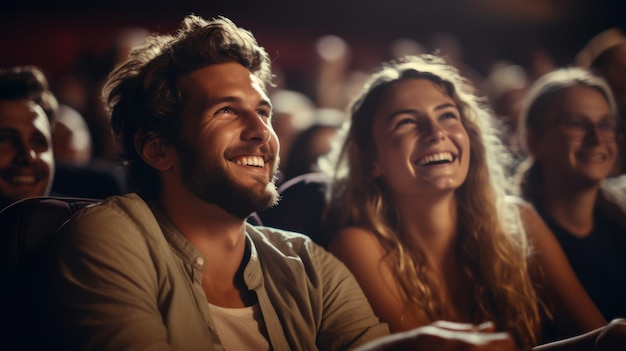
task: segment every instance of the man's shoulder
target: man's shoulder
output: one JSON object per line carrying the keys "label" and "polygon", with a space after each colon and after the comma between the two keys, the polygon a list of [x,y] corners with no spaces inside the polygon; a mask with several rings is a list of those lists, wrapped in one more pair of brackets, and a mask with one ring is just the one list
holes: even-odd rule
{"label": "man's shoulder", "polygon": [[95,208],[97,212],[105,208],[120,208],[125,210],[130,211],[136,210],[142,208],[148,208],[148,204],[136,193],[126,193],[128,194],[110,196],[105,198],[101,201],[87,207],[93,209]]}
{"label": "man's shoulder", "polygon": [[107,260],[114,256],[118,259],[141,256],[145,258],[154,256],[148,252],[158,250],[167,245],[159,225],[148,204],[135,194],[107,197],[101,202],[87,207],[78,212],[59,229],[53,244],[55,256],[72,255],[79,257],[98,257],[103,260]]}
{"label": "man's shoulder", "polygon": [[134,226],[139,226],[152,225],[156,223],[154,216],[147,203],[139,196],[133,193],[128,194],[108,197],[101,202],[86,207],[75,214],[67,223],[67,227],[88,227],[96,232],[98,228],[107,229],[113,229],[113,227],[126,226],[130,223]]}

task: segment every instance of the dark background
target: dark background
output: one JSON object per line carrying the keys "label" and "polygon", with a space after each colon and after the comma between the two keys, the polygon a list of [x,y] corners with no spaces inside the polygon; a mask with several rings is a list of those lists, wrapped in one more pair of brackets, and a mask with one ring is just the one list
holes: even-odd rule
{"label": "dark background", "polygon": [[182,18],[191,12],[206,17],[224,15],[234,20],[238,25],[250,29],[272,57],[275,65],[281,69],[292,88],[306,90],[315,61],[314,41],[322,35],[333,34],[343,37],[352,47],[353,55],[352,66],[368,70],[380,60],[389,58],[389,43],[396,38],[412,38],[431,50],[429,41],[435,33],[442,33],[453,36],[462,44],[464,60],[479,73],[485,73],[494,60],[503,59],[524,65],[528,64],[530,52],[537,48],[545,49],[559,66],[568,64],[588,39],[601,30],[613,26],[626,26],[625,0],[359,0],[276,1],[142,0],[77,1],[73,0],[5,2],[0,7],[0,66],[31,64],[39,65],[51,80],[67,71],[79,69],[108,70],[108,58],[115,35],[122,27],[137,26],[160,32],[174,30]]}

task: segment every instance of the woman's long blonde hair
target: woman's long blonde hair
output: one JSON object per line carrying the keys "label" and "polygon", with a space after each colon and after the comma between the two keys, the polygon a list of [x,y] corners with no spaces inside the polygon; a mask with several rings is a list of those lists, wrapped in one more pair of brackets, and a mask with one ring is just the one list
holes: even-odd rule
{"label": "woman's long blonde hair", "polygon": [[376,153],[372,130],[374,112],[388,88],[398,81],[409,79],[428,79],[440,86],[456,103],[469,136],[471,149],[469,173],[465,182],[456,192],[458,207],[458,250],[465,275],[472,282],[475,305],[472,322],[494,321],[498,329],[510,332],[522,347],[536,344],[541,320],[536,289],[531,278],[528,258],[530,251],[515,208],[505,203],[504,172],[495,159],[506,154],[496,135],[491,133],[489,109],[485,106],[485,100],[477,97],[468,81],[442,59],[433,55],[410,56],[385,63],[379,71],[373,75],[350,107],[350,119],[339,134],[332,152],[319,166],[332,173],[333,180],[329,196],[329,207],[326,218],[328,227],[335,230],[349,226],[362,227],[374,233],[386,251],[385,259],[392,269],[405,300],[407,317],[424,324],[447,317],[441,301],[428,276],[424,253],[418,250],[409,250],[406,240],[398,230],[398,212],[381,182],[373,177],[370,171],[371,159]]}

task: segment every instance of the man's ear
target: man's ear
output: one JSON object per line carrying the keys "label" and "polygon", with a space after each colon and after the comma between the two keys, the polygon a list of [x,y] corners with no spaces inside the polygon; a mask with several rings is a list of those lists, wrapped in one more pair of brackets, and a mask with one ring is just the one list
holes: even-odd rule
{"label": "man's ear", "polygon": [[173,149],[170,144],[166,141],[164,137],[153,133],[149,133],[137,132],[134,141],[136,151],[144,161],[150,166],[158,170],[163,171],[169,170],[172,166],[172,161]]}

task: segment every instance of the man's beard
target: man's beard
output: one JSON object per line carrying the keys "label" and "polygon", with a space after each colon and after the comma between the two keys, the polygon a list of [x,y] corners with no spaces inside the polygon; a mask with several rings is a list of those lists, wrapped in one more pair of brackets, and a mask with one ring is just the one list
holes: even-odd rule
{"label": "man's beard", "polygon": [[183,182],[192,193],[204,201],[219,207],[243,220],[253,213],[267,209],[277,204],[279,198],[275,182],[276,166],[271,175],[272,179],[260,192],[255,189],[247,188],[236,182],[219,163],[211,160],[183,141],[179,145],[180,154],[189,157],[181,157],[181,174]]}

